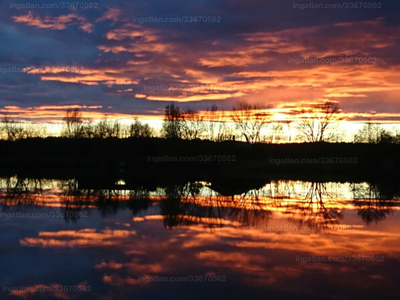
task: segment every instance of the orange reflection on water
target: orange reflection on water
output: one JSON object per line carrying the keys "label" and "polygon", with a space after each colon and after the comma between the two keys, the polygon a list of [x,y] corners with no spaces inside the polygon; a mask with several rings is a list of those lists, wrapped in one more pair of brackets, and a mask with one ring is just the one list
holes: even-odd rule
{"label": "orange reflection on water", "polygon": [[65,247],[72,248],[76,247],[107,246],[117,245],[119,241],[131,236],[135,236],[137,231],[119,230],[114,230],[106,229],[99,232],[95,229],[88,228],[76,231],[71,230],[69,231],[47,232],[39,232],[39,238],[25,238],[20,241],[21,245],[35,247]]}

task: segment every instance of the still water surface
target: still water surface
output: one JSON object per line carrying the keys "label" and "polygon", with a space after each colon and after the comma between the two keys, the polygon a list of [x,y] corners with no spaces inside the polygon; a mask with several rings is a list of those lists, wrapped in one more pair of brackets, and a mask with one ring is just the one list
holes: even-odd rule
{"label": "still water surface", "polygon": [[268,182],[262,188],[240,193],[219,190],[211,182],[191,182],[166,186],[137,186],[133,188],[120,179],[103,189],[95,188],[76,179],[64,180],[34,179],[12,177],[0,179],[1,230],[0,263],[0,299],[119,299],[397,299],[400,292],[400,235],[399,192],[391,187],[370,183],[326,183],[279,180]]}

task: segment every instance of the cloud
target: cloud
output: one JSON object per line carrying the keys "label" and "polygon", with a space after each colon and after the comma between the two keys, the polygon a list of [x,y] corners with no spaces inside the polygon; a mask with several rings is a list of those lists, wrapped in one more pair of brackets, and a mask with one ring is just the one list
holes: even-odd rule
{"label": "cloud", "polygon": [[[322,11],[324,18],[311,18],[316,12],[294,10],[290,1],[258,3],[259,10],[252,9],[245,2],[237,0],[223,7],[215,3],[208,3],[207,9],[185,2],[174,13],[166,3],[140,1],[136,3],[106,2],[101,10],[78,10],[59,16],[55,10],[29,12],[25,14],[10,17],[11,23],[5,19],[0,30],[12,46],[0,50],[0,60],[6,65],[26,67],[67,64],[84,68],[83,72],[55,72],[41,73],[30,71],[20,74],[6,74],[0,86],[3,92],[0,106],[37,107],[48,104],[68,105],[72,103],[99,105],[112,108],[109,113],[159,114],[161,119],[165,102],[179,102],[183,108],[190,106],[201,111],[215,103],[221,110],[230,110],[237,100],[257,102],[277,108],[287,105],[298,105],[327,100],[337,100],[347,114],[368,114],[371,110],[383,114],[400,113],[398,81],[400,77],[400,27],[390,10],[370,11],[364,16],[359,9],[351,14]],[[224,20],[219,23],[132,23],[132,16],[168,17],[188,14],[193,11],[219,16]],[[231,90],[144,90],[143,86],[188,86],[201,84],[234,86]],[[360,57],[360,62],[346,63],[340,59]],[[31,51],[23,50],[24,39]],[[307,58],[320,59],[314,62],[303,61]],[[373,62],[363,62],[362,58],[372,58]],[[52,49],[49,54],[39,49]],[[45,34],[40,29],[49,29]],[[288,22],[277,22],[285,18]]]}
{"label": "cloud", "polygon": [[121,21],[121,18],[123,14],[123,12],[121,9],[115,8],[108,8],[106,12],[103,15],[103,16],[97,19],[96,22],[102,22],[108,20],[109,20],[113,21],[113,25],[116,22]]}
{"label": "cloud", "polygon": [[46,16],[42,18],[39,16],[35,16],[30,10],[27,15],[23,15],[17,16],[12,17],[16,23],[23,23],[27,25],[27,26],[31,26],[39,28],[55,30],[64,30],[69,26],[78,24],[80,29],[88,33],[93,32],[92,24],[88,23],[84,17],[74,14],[63,15],[56,17],[50,16]]}
{"label": "cloud", "polygon": [[54,247],[67,247],[71,248],[80,247],[109,246],[117,244],[121,240],[133,235],[137,235],[135,231],[119,230],[110,230],[108,229],[98,232],[94,229],[88,229],[90,228],[77,231],[72,231],[44,232],[40,232],[38,238],[26,238],[21,240],[20,242],[22,246],[41,247],[45,248]]}

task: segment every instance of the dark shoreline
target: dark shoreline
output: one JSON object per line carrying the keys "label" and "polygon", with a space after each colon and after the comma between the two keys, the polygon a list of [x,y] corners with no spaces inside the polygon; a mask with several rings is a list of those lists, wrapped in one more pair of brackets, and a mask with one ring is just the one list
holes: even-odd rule
{"label": "dark shoreline", "polygon": [[200,180],[225,179],[255,180],[290,179],[324,181],[365,181],[389,179],[399,181],[398,171],[400,166],[400,145],[390,144],[317,143],[299,144],[258,144],[252,145],[240,142],[214,142],[198,140],[171,140],[155,138],[144,139],[81,139],[47,138],[45,139],[30,139],[15,141],[0,141],[0,175],[24,174],[31,177],[44,176],[49,178],[96,177],[130,177],[145,181],[196,178]]}

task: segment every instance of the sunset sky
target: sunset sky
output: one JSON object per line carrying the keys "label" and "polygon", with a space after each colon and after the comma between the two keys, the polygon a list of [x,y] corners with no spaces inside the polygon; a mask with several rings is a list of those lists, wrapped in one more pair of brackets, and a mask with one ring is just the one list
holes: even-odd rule
{"label": "sunset sky", "polygon": [[[35,122],[59,122],[68,107],[82,108],[85,117],[99,119],[106,113],[110,118],[129,119],[136,115],[145,120],[162,119],[164,106],[175,101],[182,108],[193,108],[201,111],[215,104],[222,110],[231,110],[235,102],[244,101],[269,105],[282,118],[292,109],[325,100],[338,101],[348,121],[362,121],[371,120],[389,123],[400,123],[400,4],[397,0],[384,1],[376,8],[309,8],[300,5],[310,2],[289,0],[173,1],[140,0],[134,1],[111,0],[92,1],[93,8],[37,7],[43,4],[59,3],[53,0],[29,2],[2,1],[0,12],[0,114]],[[336,4],[345,2],[333,0],[320,1],[313,4]],[[202,22],[194,22],[194,17],[201,17]]]}

